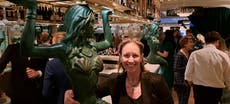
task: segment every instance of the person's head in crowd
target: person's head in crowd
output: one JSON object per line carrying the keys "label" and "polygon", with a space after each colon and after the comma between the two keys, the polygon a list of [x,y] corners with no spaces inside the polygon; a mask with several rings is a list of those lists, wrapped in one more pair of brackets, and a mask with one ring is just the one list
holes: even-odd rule
{"label": "person's head in crowd", "polygon": [[193,35],[192,30],[191,29],[187,29],[186,32],[185,38],[186,37],[192,37]]}
{"label": "person's head in crowd", "polygon": [[205,44],[205,37],[201,34],[197,34],[197,36],[196,36],[199,42],[202,42],[200,43]]}
{"label": "person's head in crowd", "polygon": [[219,46],[217,48],[222,51],[224,52],[229,50],[228,49],[225,41],[223,38],[222,38],[220,38],[219,42]]}
{"label": "person's head in crowd", "polygon": [[193,50],[193,48],[194,44],[195,44],[193,39],[184,37],[185,38],[183,38],[179,41],[179,45],[182,46],[180,47],[186,49],[188,51]]}
{"label": "person's head in crowd", "polygon": [[165,37],[163,43],[167,41],[170,41],[175,43],[173,33],[175,31],[171,30],[166,30],[165,33]]}
{"label": "person's head in crowd", "polygon": [[132,39],[125,39],[125,40],[121,42],[118,48],[119,56],[119,70],[122,69],[123,69],[123,72],[137,72],[141,73],[139,72],[144,72],[145,70],[144,65],[145,63],[143,59],[144,59],[144,56],[143,51],[144,45],[139,41]]}
{"label": "person's head in crowd", "polygon": [[214,44],[217,48],[219,45],[219,41],[221,38],[221,36],[218,32],[214,31],[210,31],[212,32],[208,32],[205,36],[205,40],[206,44]]}
{"label": "person's head in crowd", "polygon": [[49,33],[45,32],[42,32],[39,37],[39,42],[40,40],[41,44],[50,44],[51,36],[50,38]]}
{"label": "person's head in crowd", "polygon": [[53,36],[52,40],[52,44],[60,43],[65,36],[66,34],[66,32],[56,32]]}
{"label": "person's head in crowd", "polygon": [[181,33],[179,29],[174,29],[173,32],[174,30],[173,35],[173,36],[177,38],[181,38]]}

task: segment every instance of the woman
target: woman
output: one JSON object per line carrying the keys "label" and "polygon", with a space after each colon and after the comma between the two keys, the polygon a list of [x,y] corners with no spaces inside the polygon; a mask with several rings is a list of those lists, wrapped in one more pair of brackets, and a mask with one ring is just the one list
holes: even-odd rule
{"label": "woman", "polygon": [[176,48],[176,44],[174,40],[173,31],[174,30],[166,30],[165,33],[165,39],[163,41],[160,51],[157,51],[157,54],[162,57],[166,59],[168,63],[168,66],[166,70],[165,70],[163,75],[170,89],[171,90],[173,86],[173,67],[174,57],[174,53]]}
{"label": "woman", "polygon": [[177,54],[176,52],[174,63],[174,88],[178,96],[178,98],[179,104],[188,104],[188,101],[190,93],[190,87],[188,83],[184,79],[184,75],[185,71],[189,56],[189,53],[192,49],[193,51],[194,42],[192,38],[190,38],[184,37],[186,38],[182,38],[179,42],[181,48],[178,52]]}
{"label": "woman", "polygon": [[104,32],[105,40],[100,42],[92,42],[93,33],[94,29],[94,21],[95,19],[93,11],[86,5],[75,5],[69,8],[66,12],[64,19],[64,26],[66,31],[66,35],[64,39],[63,39],[61,43],[49,46],[34,46],[33,42],[34,38],[35,30],[35,25],[37,6],[36,0],[25,0],[21,1],[15,0],[10,1],[17,4],[22,5],[27,8],[26,22],[22,36],[21,43],[21,51],[22,55],[29,56],[52,57],[60,59],[64,66],[74,92],[77,92],[78,96],[74,98],[83,104],[92,104],[101,101],[96,98],[95,94],[95,88],[97,81],[99,72],[103,70],[103,63],[99,56],[97,55],[97,51],[105,49],[111,46],[112,38],[111,31],[108,22],[108,16],[111,12],[107,10],[101,12],[102,16]]}
{"label": "woman", "polygon": [[[144,46],[141,42],[130,39],[129,39],[122,41],[119,47],[119,70],[123,68],[123,73],[116,73],[109,75],[106,77],[99,77],[99,84],[98,82],[96,93],[98,97],[102,97],[107,95],[111,95],[112,101],[113,104],[173,104],[173,100],[169,90],[164,80],[160,75],[146,71],[144,67],[143,54],[143,50]],[[65,96],[65,104],[79,104],[79,102],[73,100],[72,98],[74,95],[71,90],[67,90]]]}

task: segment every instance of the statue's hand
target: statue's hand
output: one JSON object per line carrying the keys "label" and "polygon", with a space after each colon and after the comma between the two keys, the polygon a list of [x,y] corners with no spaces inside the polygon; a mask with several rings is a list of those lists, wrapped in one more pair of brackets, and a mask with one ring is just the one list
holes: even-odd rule
{"label": "statue's hand", "polygon": [[12,2],[19,5],[23,6],[29,9],[36,9],[37,7],[37,1],[35,0],[6,0]]}
{"label": "statue's hand", "polygon": [[112,11],[108,10],[103,10],[102,13],[103,16],[107,16],[112,14]]}

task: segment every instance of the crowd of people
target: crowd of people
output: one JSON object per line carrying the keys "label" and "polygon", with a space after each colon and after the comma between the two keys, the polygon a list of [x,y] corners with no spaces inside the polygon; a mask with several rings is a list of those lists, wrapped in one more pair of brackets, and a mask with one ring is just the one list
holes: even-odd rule
{"label": "crowd of people", "polygon": [[[33,38],[35,33],[33,29],[35,23],[36,9],[36,5],[35,1],[26,0],[24,1],[16,2],[28,8],[28,12],[26,18],[25,30],[23,32],[21,41],[16,44],[9,45],[0,59],[0,72],[4,71],[8,63],[11,62],[11,76],[10,91],[9,95],[11,99],[11,104],[90,104],[94,103],[101,104],[108,104],[100,98],[110,95],[112,100],[112,104],[173,104],[172,90],[174,88],[178,97],[179,104],[188,104],[191,88],[193,89],[195,104],[218,104],[222,102],[223,96],[229,94],[230,86],[230,60],[229,51],[226,47],[224,40],[218,32],[212,31],[204,35],[205,44],[202,40],[202,47],[194,50],[194,46],[200,41],[192,33],[190,29],[186,30],[186,35],[182,37],[179,30],[166,30],[164,33],[165,37],[155,45],[159,45],[155,54],[166,60],[168,64],[162,74],[152,73],[146,70],[144,66],[145,65],[144,44],[138,39],[127,38],[122,40],[117,48],[117,55],[119,56],[118,69],[120,73],[104,74],[99,73],[103,68],[103,62],[97,52],[110,47],[112,42],[112,37],[108,21],[108,15],[112,13],[109,11],[103,11],[102,13],[105,41],[95,42],[90,41],[93,35],[93,28],[94,18],[93,11],[86,5],[82,5],[72,6],[66,13],[64,20],[64,25],[67,32],[58,32],[52,35],[52,42],[48,33],[42,33],[38,39],[40,44],[35,44]],[[151,36],[149,40],[154,39]],[[151,51],[152,46],[149,46]],[[159,31],[157,29],[153,31]]]}

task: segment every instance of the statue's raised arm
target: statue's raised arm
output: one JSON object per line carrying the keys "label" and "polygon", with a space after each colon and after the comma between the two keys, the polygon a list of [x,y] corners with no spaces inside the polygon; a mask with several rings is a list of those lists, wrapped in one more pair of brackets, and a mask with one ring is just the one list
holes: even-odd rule
{"label": "statue's raised arm", "polygon": [[[24,29],[22,34],[20,43],[21,45],[21,52],[23,56],[34,56],[51,57],[57,57],[61,55],[62,54],[64,54],[60,52],[65,52],[59,50],[63,49],[63,44],[59,44],[54,46],[47,47],[39,46],[40,47],[34,46],[34,45],[36,20],[37,10],[37,1],[35,0],[8,0],[11,2],[15,3],[15,4],[23,6],[27,8],[25,20]],[[47,54],[48,53],[50,54]]]}
{"label": "statue's raised arm", "polygon": [[105,10],[101,12],[103,23],[104,36],[105,40],[104,41],[95,43],[94,46],[99,50],[103,50],[111,46],[112,44],[112,38],[111,29],[108,22],[109,20],[108,19],[108,15],[112,14],[112,12],[108,10]]}
{"label": "statue's raised arm", "polygon": [[146,34],[147,36],[146,32],[147,28],[146,24],[143,24],[142,31],[142,38],[145,39],[146,39]]}

